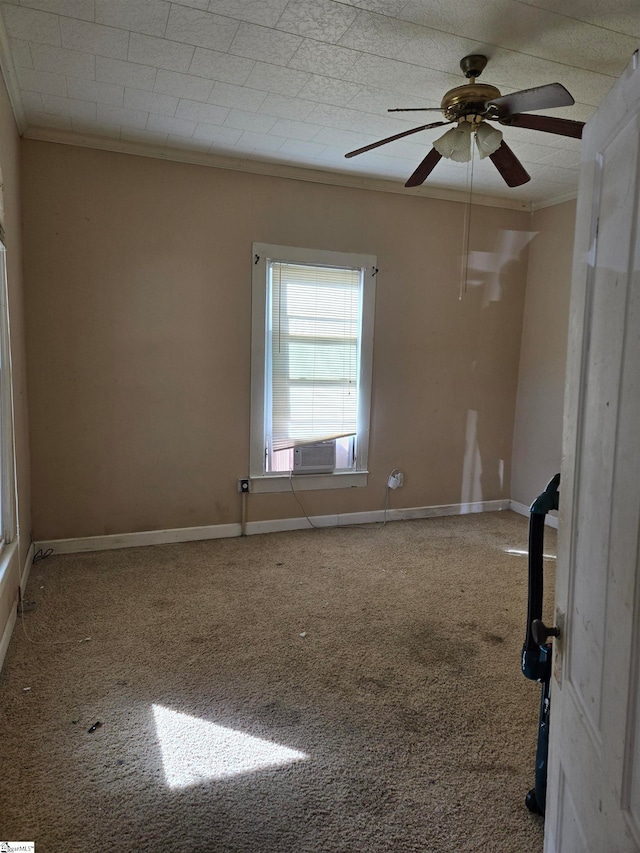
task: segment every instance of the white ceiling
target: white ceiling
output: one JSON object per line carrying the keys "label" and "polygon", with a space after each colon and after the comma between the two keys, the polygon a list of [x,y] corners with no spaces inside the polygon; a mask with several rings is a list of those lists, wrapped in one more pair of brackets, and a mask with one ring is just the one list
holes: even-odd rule
{"label": "white ceiling", "polygon": [[[543,112],[586,122],[640,44],[640,0],[301,0],[0,0],[0,57],[20,129],[25,136],[125,150],[278,174],[304,174],[305,178],[363,185],[373,180],[392,182],[399,192],[443,195],[468,190],[468,167],[442,159],[421,190],[404,190],[402,185],[443,130],[425,131],[348,160],[345,152],[439,118],[438,112],[389,114],[388,107],[438,106],[445,91],[465,82],[458,61],[468,53],[485,53],[490,61],[481,79],[505,93],[553,82],[565,84],[576,100],[575,106]],[[533,179],[521,187],[508,189],[489,159],[474,163],[473,196],[494,196],[515,204],[547,204],[575,195],[579,161],[579,141],[519,128],[504,128],[505,138]]]}

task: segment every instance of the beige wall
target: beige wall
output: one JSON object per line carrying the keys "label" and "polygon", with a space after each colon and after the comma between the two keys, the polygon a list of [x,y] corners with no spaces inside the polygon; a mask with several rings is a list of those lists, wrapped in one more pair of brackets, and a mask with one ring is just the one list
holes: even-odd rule
{"label": "beige wall", "polygon": [[[418,506],[510,497],[510,467],[527,252],[508,252],[514,232],[529,232],[530,214],[487,207],[473,209],[470,246],[484,272],[471,273],[476,282],[459,301],[460,256],[464,207],[457,203],[268,177],[26,140],[23,144],[28,343],[32,450],[34,537],[40,539],[239,522],[241,506],[235,482],[248,471],[252,241],[377,254],[378,267],[369,487],[302,494],[309,515],[382,509],[388,472],[397,465],[405,471],[405,487],[391,494],[390,506]],[[298,516],[302,514],[292,495],[250,495],[249,520]]]}
{"label": "beige wall", "polygon": [[564,389],[566,361],[569,305],[575,222],[575,201],[535,211],[532,217],[532,231],[537,233],[530,247],[520,362],[520,367],[514,436],[511,494],[513,500],[528,506],[543,489],[550,478],[560,470]]}
{"label": "beige wall", "polygon": [[24,565],[30,542],[30,492],[29,447],[27,417],[26,378],[22,276],[21,204],[20,187],[20,142],[3,79],[0,74],[0,164],[3,182],[4,221],[8,291],[8,302],[11,330],[11,349],[14,401],[19,540],[16,558],[12,564],[10,574],[0,586],[0,639],[17,597],[20,570]]}

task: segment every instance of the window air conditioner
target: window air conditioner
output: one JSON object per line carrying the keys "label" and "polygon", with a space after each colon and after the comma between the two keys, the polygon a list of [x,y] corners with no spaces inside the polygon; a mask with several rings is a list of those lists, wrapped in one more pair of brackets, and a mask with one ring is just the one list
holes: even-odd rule
{"label": "window air conditioner", "polygon": [[313,444],[301,445],[294,448],[294,474],[325,473],[330,473],[335,470],[336,456],[336,445],[335,440]]}

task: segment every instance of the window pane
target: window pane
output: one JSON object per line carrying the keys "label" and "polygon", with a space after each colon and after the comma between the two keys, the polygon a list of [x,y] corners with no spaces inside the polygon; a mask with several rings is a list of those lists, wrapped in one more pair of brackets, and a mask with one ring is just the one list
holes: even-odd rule
{"label": "window pane", "polygon": [[275,262],[270,265],[271,304],[271,410],[268,414],[272,445],[275,450],[300,442],[319,441],[339,435],[355,434],[357,424],[361,294],[361,270],[311,266]]}

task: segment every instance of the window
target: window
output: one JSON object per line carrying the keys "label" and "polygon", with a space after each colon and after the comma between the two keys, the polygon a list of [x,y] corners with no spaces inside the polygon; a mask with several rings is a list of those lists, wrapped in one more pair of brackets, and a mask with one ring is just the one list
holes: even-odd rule
{"label": "window", "polygon": [[288,489],[296,451],[324,442],[335,444],[335,464],[329,474],[296,474],[296,488],[334,488],[366,484],[369,428],[376,257],[278,246],[253,244],[252,394],[250,472],[253,491],[279,491]]}
{"label": "window", "polygon": [[15,538],[15,496],[14,455],[11,377],[6,277],[5,248],[0,242],[0,526],[0,549]]}

